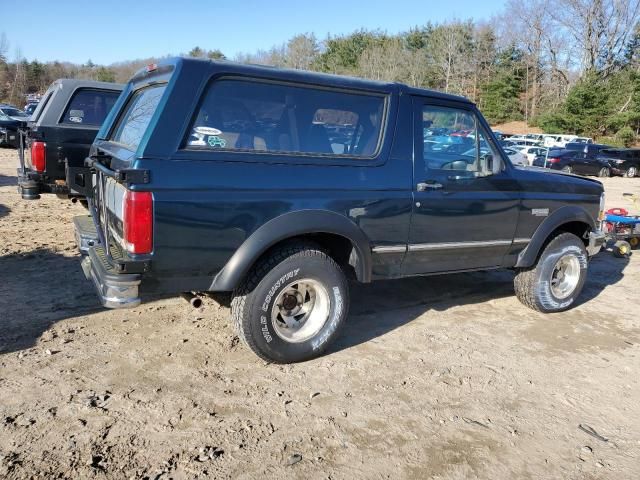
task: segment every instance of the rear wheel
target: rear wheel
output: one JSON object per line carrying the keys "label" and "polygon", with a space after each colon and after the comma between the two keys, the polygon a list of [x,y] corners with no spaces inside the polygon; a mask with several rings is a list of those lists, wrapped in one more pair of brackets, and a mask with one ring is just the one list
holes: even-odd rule
{"label": "rear wheel", "polygon": [[588,264],[588,256],[583,242],[576,235],[569,233],[561,233],[550,241],[544,249],[535,266],[519,270],[514,281],[516,295],[521,302],[533,309],[545,313],[557,312],[569,309],[580,294],[586,279]]}
{"label": "rear wheel", "polygon": [[336,337],[347,315],[349,301],[347,281],[342,268],[314,243],[294,243],[276,249],[256,265],[239,288],[234,292],[231,307],[232,317],[239,336],[262,359],[278,363],[289,363],[303,361],[319,356]]}
{"label": "rear wheel", "polygon": [[567,165],[562,168],[562,170],[563,172],[568,173],[572,173],[572,167],[569,165]]}
{"label": "rear wheel", "polygon": [[638,170],[639,169],[635,166],[631,166],[626,170],[625,175],[626,177],[631,178],[637,176]]}
{"label": "rear wheel", "polygon": [[600,177],[610,177],[610,169],[607,167],[603,167],[599,170],[598,175]]}

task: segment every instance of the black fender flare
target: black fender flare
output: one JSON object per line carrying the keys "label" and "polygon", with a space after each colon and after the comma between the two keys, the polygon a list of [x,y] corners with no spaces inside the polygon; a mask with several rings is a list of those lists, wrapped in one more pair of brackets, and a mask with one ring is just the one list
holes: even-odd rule
{"label": "black fender flare", "polygon": [[535,264],[537,257],[545,242],[553,231],[565,224],[572,222],[582,222],[592,230],[595,229],[595,222],[592,216],[583,208],[576,206],[563,206],[555,211],[539,225],[526,248],[518,255],[518,259],[515,266],[519,268],[524,268],[529,267]]}
{"label": "black fender flare", "polygon": [[324,233],[339,235],[351,241],[357,255],[357,261],[355,267],[357,279],[365,284],[371,281],[372,264],[370,243],[368,238],[360,228],[346,216],[328,210],[301,210],[281,215],[270,220],[253,232],[236,251],[223,268],[215,277],[209,291],[231,291],[237,287],[259,257],[270,248],[276,244],[289,238],[307,234]]}

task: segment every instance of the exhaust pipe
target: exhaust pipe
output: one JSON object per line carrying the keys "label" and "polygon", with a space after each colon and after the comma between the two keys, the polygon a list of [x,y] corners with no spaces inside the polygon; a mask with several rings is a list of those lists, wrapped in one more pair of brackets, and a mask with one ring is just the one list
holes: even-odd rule
{"label": "exhaust pipe", "polygon": [[192,307],[197,309],[201,307],[203,303],[201,298],[197,296],[190,292],[185,292],[181,294],[181,295]]}

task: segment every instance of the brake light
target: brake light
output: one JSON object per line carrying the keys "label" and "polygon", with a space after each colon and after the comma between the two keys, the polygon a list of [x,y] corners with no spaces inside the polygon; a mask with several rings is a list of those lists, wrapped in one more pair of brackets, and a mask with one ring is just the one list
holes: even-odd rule
{"label": "brake light", "polygon": [[551,163],[553,164],[558,163],[562,160],[559,158],[552,157],[547,159],[547,163]]}
{"label": "brake light", "polygon": [[39,141],[33,141],[31,147],[31,164],[34,170],[40,173],[44,172],[46,167],[46,143]]}
{"label": "brake light", "polygon": [[127,190],[124,200],[124,213],[123,226],[125,247],[129,253],[138,254],[144,254],[151,253],[153,246],[153,197],[151,192],[136,192]]}

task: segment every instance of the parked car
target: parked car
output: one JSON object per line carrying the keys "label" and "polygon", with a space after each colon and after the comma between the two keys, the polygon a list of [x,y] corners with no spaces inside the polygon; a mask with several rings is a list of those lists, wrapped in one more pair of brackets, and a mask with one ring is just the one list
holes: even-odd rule
{"label": "parked car", "polygon": [[24,151],[20,153],[23,163],[18,170],[18,183],[22,198],[31,200],[38,199],[42,193],[53,193],[65,198],[83,198],[83,190],[70,190],[68,176],[81,175],[89,170],[83,165],[91,144],[101,125],[115,103],[123,88],[122,84],[68,79],[58,79],[51,85],[31,117],[25,130]]}
{"label": "parked car", "polygon": [[540,146],[540,142],[533,140],[525,140],[511,141],[507,140],[506,142],[503,142],[503,145],[508,148],[513,148],[519,150],[525,147],[536,147]]}
{"label": "parked car", "polygon": [[512,165],[524,166],[528,166],[529,162],[527,156],[520,151],[514,148],[507,147],[503,149],[511,161]]}
{"label": "parked car", "polygon": [[19,146],[19,130],[26,124],[27,116],[20,110],[8,104],[0,104],[0,146],[6,146],[15,148]]}
{"label": "parked car", "polygon": [[543,156],[539,156],[534,159],[533,166],[544,167],[555,170],[560,170],[566,173],[572,173],[584,175],[596,175],[600,177],[609,177],[611,174],[611,168],[609,162],[593,154],[586,154],[582,151],[561,149],[550,149],[547,157]]}
{"label": "parked car", "polygon": [[[74,220],[84,273],[93,283],[104,306],[114,308],[133,307],[149,296],[194,292],[232,292],[231,317],[240,337],[261,358],[275,362],[294,362],[316,357],[335,339],[349,312],[348,276],[365,283],[375,280],[495,268],[515,268],[515,290],[522,303],[544,313],[570,309],[583,288],[590,257],[600,249],[605,237],[596,227],[605,203],[600,182],[534,169],[514,169],[474,104],[464,98],[394,83],[189,58],[166,59],[135,74],[97,135],[86,163],[93,169],[84,181],[91,184],[90,217],[78,216]],[[345,121],[355,125],[351,137],[341,146],[328,141],[327,126]],[[424,125],[413,120],[420,118],[445,131],[472,130],[474,138],[438,134],[435,141],[424,142]]]}
{"label": "parked car", "polygon": [[544,137],[543,146],[551,148],[557,147],[558,148],[563,148],[569,143],[577,143],[588,144],[593,143],[593,139],[586,137],[579,137],[575,135],[562,135],[546,134]]}
{"label": "parked car", "polygon": [[30,116],[31,116],[37,107],[38,105],[38,103],[30,103],[25,106],[24,112]]}
{"label": "parked car", "polygon": [[603,150],[612,148],[610,145],[602,144],[575,142],[571,142],[566,144],[563,148],[566,150],[573,150],[582,152],[589,156],[596,156]]}
{"label": "parked car", "polygon": [[599,152],[599,156],[600,160],[608,162],[611,168],[611,172],[615,175],[621,175],[627,177],[637,177],[640,171],[640,149],[618,149],[610,148],[608,149],[604,149]]}
{"label": "parked car", "polygon": [[532,165],[535,158],[539,156],[546,156],[547,152],[547,148],[539,147],[526,146],[519,149],[519,152],[526,156],[527,161],[528,165]]}

